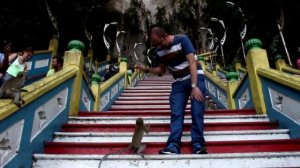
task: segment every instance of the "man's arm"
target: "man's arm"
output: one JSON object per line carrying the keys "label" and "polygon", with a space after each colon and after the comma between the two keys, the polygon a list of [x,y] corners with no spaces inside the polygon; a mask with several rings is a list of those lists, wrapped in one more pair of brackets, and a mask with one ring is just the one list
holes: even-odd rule
{"label": "man's arm", "polygon": [[149,68],[143,65],[139,64],[135,66],[137,67],[136,68],[142,71],[147,73],[148,72],[156,74],[162,74],[166,72],[166,66],[164,64],[160,64],[158,65],[160,66],[156,67]]}
{"label": "man's arm", "polygon": [[[189,63],[189,68],[191,76],[191,84],[192,84],[191,99],[195,99],[194,98],[199,101],[203,101],[204,100],[204,96],[203,94],[197,86],[197,80],[198,82],[197,78],[198,74],[197,73],[197,61],[194,56],[194,53],[189,53],[191,54],[187,54],[186,57]],[[195,86],[196,87],[192,87],[194,84]]]}

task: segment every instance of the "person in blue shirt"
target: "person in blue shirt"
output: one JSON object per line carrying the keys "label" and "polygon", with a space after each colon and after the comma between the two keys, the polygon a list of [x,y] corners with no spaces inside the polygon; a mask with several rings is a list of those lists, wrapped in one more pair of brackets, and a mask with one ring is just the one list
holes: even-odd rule
{"label": "person in blue shirt", "polygon": [[140,64],[135,67],[141,71],[159,74],[164,74],[168,70],[174,76],[175,81],[172,85],[169,101],[170,101],[171,114],[170,133],[167,143],[167,147],[159,151],[160,154],[180,154],[181,137],[182,137],[185,109],[189,98],[191,98],[191,108],[192,120],[191,133],[193,152],[195,154],[206,154],[205,141],[203,134],[205,103],[205,87],[204,74],[201,66],[197,60],[197,57],[193,46],[190,39],[185,35],[174,35],[168,34],[162,27],[156,26],[151,29],[150,39],[152,43],[156,48],[157,58],[159,63],[157,67],[150,68]]}

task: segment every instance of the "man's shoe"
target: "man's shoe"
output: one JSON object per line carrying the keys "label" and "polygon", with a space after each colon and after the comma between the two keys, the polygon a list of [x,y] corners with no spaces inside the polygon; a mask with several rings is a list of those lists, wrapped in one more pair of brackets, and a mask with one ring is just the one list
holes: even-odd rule
{"label": "man's shoe", "polygon": [[207,154],[208,153],[205,147],[201,146],[199,143],[195,143],[194,145],[193,143],[193,153],[196,154]]}
{"label": "man's shoe", "polygon": [[159,151],[159,154],[165,154],[169,155],[176,154],[180,154],[180,148],[178,144],[174,143],[170,143],[167,147]]}

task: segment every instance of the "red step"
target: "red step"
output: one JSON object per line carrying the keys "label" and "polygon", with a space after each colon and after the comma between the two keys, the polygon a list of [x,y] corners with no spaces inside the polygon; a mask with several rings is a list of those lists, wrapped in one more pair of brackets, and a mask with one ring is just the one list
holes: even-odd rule
{"label": "red step", "polygon": [[[263,152],[283,152],[300,151],[300,139],[289,139],[287,140],[262,140],[240,141],[230,141],[232,142],[225,141],[221,141],[207,142],[206,145],[207,149],[210,154],[217,153],[240,153]],[[48,154],[107,154],[124,148],[128,146],[128,143],[78,143],[56,142],[49,142],[45,144],[45,153]],[[166,143],[147,143],[147,147],[144,153],[147,154],[157,154],[159,150],[165,147]],[[181,150],[181,154],[191,154],[192,150],[191,143],[182,143]]]}
{"label": "red step", "polygon": [[[236,123],[205,123],[204,126],[204,131],[220,131],[241,130],[262,130],[277,129],[278,127],[278,123],[276,122],[238,122]],[[64,132],[118,132],[133,132],[136,125],[132,124],[120,124],[116,125],[112,124],[64,124],[61,131]],[[170,126],[170,125],[166,123],[167,124],[150,124],[151,128],[151,132],[169,132]],[[184,131],[190,131],[191,125],[190,123],[185,123],[184,126]]]}
{"label": "red step", "polygon": [[[87,116],[95,117],[99,117],[122,116],[138,116],[142,117],[149,116],[170,116],[171,112],[170,110],[166,111],[156,110],[143,111],[141,110],[129,111],[125,110],[127,111],[116,111],[96,112],[79,112],[79,116],[84,117],[89,117]],[[246,110],[211,110],[205,111],[205,115],[207,116],[222,115],[252,115],[256,114],[255,111],[256,110],[250,109]],[[190,111],[186,111],[186,115],[191,115]]]}

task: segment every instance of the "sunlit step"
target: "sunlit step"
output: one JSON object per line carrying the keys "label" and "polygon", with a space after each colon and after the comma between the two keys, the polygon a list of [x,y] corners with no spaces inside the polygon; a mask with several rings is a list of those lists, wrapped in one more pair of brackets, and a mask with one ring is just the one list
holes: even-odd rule
{"label": "sunlit step", "polygon": [[[256,140],[279,139],[289,139],[289,130],[283,129],[281,130],[268,130],[234,131],[209,131],[204,133],[205,139],[207,141],[226,141],[249,140]],[[131,142],[133,132],[124,133],[126,132],[97,133],[77,132],[71,133],[67,133],[55,132],[53,141],[56,142],[114,142]],[[144,136],[143,142],[167,142],[169,134],[168,132],[151,132],[151,129],[149,134]],[[191,136],[189,132],[184,132],[182,138],[182,142],[191,142]]]}
{"label": "sunlit step", "polygon": [[[69,120],[68,124],[134,124],[137,117],[70,117]],[[204,123],[217,123],[224,122],[228,123],[233,122],[262,122],[269,121],[269,118],[265,115],[232,115],[230,116],[205,116]],[[145,123],[157,123],[155,124],[164,123],[170,123],[170,117],[168,116],[160,116],[162,117],[156,116],[152,116],[154,117],[143,117]],[[191,116],[186,116],[185,119],[184,123],[192,123],[192,121]]]}
{"label": "sunlit step", "polygon": [[[109,156],[106,160],[102,162],[102,168],[117,168],[121,167],[132,168],[180,168],[219,168],[223,167],[238,168],[245,167],[249,168],[274,167],[300,167],[300,152],[258,152],[254,153],[233,153],[198,155],[150,155],[145,155],[143,159],[138,155],[115,155]],[[76,155],[72,154],[70,155],[66,154],[62,155],[48,154],[34,154],[34,159],[33,168],[98,168],[100,160],[104,155]]]}

